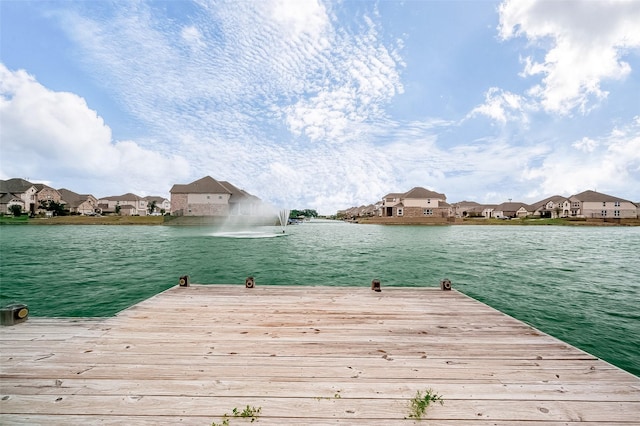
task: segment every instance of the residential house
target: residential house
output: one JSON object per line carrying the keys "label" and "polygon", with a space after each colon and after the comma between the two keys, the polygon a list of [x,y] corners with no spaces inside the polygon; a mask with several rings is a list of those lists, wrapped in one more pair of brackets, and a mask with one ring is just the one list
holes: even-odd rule
{"label": "residential house", "polygon": [[171,210],[171,204],[169,199],[159,196],[149,196],[142,198],[147,202],[147,206],[148,206],[155,202],[155,207],[153,213],[161,213],[159,214],[169,213]]}
{"label": "residential house", "polygon": [[506,202],[496,206],[491,213],[491,217],[498,218],[506,218],[527,217],[533,213],[533,208],[525,203],[517,202]]}
{"label": "residential house", "polygon": [[57,203],[61,203],[61,195],[58,190],[41,183],[37,183],[33,185],[37,188],[36,199],[38,204],[37,208],[42,210],[40,207],[41,203],[51,201]]}
{"label": "residential house", "polygon": [[637,206],[633,202],[609,195],[589,190],[569,197],[571,216],[587,218],[638,218]]}
{"label": "residential house", "polygon": [[472,217],[478,217],[482,215],[483,205],[476,202],[470,201],[462,201],[452,205],[455,217],[459,218]]}
{"label": "residential house", "polygon": [[261,203],[260,199],[240,189],[226,181],[220,182],[210,176],[206,176],[189,184],[175,184],[171,189],[171,210],[173,215],[182,216],[218,216],[241,215],[253,215],[257,213],[258,208]]}
{"label": "residential house", "polygon": [[381,214],[384,217],[449,217],[452,213],[452,207],[446,201],[446,196],[442,194],[420,187],[416,187],[405,193],[391,193],[384,196],[382,201]]}
{"label": "residential house", "polygon": [[60,202],[64,204],[66,209],[71,213],[78,214],[93,214],[96,212],[98,205],[98,200],[93,195],[87,194],[79,194],[64,188],[62,188],[57,190],[61,198]]}
{"label": "residential house", "polygon": [[364,205],[357,207],[352,207],[346,210],[338,212],[338,217],[349,220],[355,220],[359,218],[365,217],[369,217],[380,216],[380,211],[381,203],[374,204]]}
{"label": "residential house", "polygon": [[99,198],[97,207],[102,213],[107,214],[117,213],[129,216],[138,215],[143,216],[147,215],[147,200],[132,193],[127,193],[122,195]]}
{"label": "residential house", "polygon": [[558,195],[554,195],[531,205],[533,208],[533,215],[543,218],[553,218],[568,217],[570,214],[570,204],[569,198]]}
{"label": "residential house", "polygon": [[221,185],[229,190],[231,194],[229,201],[229,215],[253,215],[258,212],[262,201],[257,197],[235,186],[227,181],[220,181]]}
{"label": "residential house", "polygon": [[27,212],[34,215],[38,206],[37,199],[37,194],[38,190],[34,184],[26,180],[18,178],[13,178],[6,180],[0,180],[0,211],[4,213],[9,213],[12,205],[20,205],[23,212]]}
{"label": "residential house", "polygon": [[22,212],[26,211],[24,207],[25,206],[24,201],[18,196],[12,193],[6,193],[2,192],[4,193],[0,193],[0,213],[4,214],[8,214],[12,213],[11,209],[14,204],[20,206]]}

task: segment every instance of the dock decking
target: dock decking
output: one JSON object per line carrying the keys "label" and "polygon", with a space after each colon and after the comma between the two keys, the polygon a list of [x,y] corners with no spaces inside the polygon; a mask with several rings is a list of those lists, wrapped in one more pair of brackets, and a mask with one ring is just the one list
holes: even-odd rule
{"label": "dock decking", "polygon": [[[262,286],[251,289],[236,285],[197,285],[170,289],[107,319],[31,319],[21,324],[0,328],[0,424],[116,424],[139,425],[178,424],[201,425],[222,424],[224,415],[249,407],[261,408],[256,423],[267,425],[378,425],[411,424],[409,402],[419,391],[431,389],[444,399],[444,405],[432,404],[419,424],[435,425],[568,425],[580,423],[619,425],[640,424],[640,379],[453,290],[383,287],[380,294],[367,288]],[[230,417],[229,425],[250,424],[250,419]]]}

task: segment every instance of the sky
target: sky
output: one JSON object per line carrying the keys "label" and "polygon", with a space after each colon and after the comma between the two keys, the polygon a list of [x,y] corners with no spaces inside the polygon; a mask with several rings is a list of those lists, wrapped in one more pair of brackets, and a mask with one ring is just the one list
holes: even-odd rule
{"label": "sky", "polygon": [[553,195],[569,196],[590,189],[639,203],[640,196],[640,1],[509,0],[503,1],[320,1],[316,0],[144,1],[4,0],[0,2],[0,179],[18,178],[100,197],[129,193],[168,196],[173,184],[186,184],[206,176],[231,183],[279,208],[315,209],[321,214],[380,201],[384,195],[420,186],[446,195],[449,204],[465,200],[497,204],[510,200],[532,203]]}

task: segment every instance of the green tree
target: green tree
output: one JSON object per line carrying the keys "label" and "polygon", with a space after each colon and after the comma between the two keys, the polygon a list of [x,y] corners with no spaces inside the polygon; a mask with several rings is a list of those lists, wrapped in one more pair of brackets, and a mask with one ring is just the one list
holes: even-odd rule
{"label": "green tree", "polygon": [[61,203],[51,200],[40,201],[40,208],[48,211],[52,211],[54,216],[65,216],[66,214],[65,204]]}
{"label": "green tree", "polygon": [[121,210],[121,207],[118,203],[115,207],[115,212],[118,216],[119,215]]}
{"label": "green tree", "polygon": [[154,213],[154,212],[156,208],[157,202],[154,200],[149,203],[147,209],[148,207],[148,213],[150,214]]}
{"label": "green tree", "polygon": [[14,204],[9,207],[10,212],[16,217],[19,217],[22,213],[22,206],[21,206],[17,204]]}
{"label": "green tree", "polygon": [[301,210],[293,209],[290,211],[290,215],[289,217],[293,219],[298,218],[302,216],[309,218],[314,217],[315,219],[318,215],[317,211],[314,209],[307,209]]}

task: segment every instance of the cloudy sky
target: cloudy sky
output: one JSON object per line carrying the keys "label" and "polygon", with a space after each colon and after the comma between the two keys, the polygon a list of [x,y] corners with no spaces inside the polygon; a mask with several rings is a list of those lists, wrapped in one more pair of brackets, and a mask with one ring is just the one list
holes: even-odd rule
{"label": "cloudy sky", "polygon": [[569,195],[591,189],[634,201],[640,200],[640,1],[350,1],[282,0],[270,1],[0,1],[0,179],[18,177],[100,197],[127,193],[168,196],[173,183],[188,183],[207,175],[228,181],[279,207],[313,208],[326,215],[351,206],[374,203],[390,192],[404,192],[417,185],[446,194],[448,202],[470,200],[497,204],[507,200],[533,202],[552,195]]}

